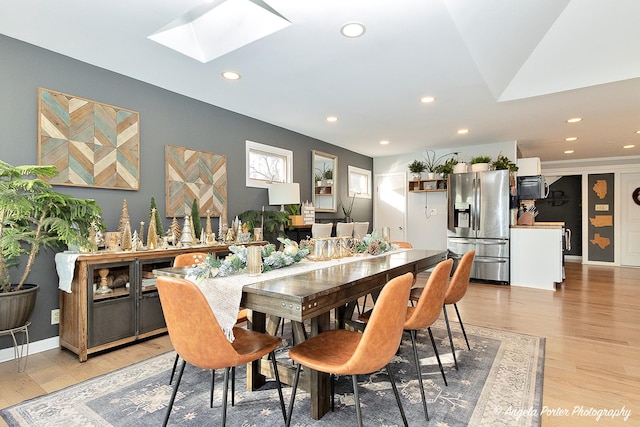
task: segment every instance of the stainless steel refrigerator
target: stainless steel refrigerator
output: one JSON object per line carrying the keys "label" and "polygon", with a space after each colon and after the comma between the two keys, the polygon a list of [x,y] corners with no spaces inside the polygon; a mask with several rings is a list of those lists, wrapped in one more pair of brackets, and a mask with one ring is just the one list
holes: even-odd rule
{"label": "stainless steel refrigerator", "polygon": [[509,240],[511,188],[509,171],[504,170],[484,172],[456,174],[449,175],[448,196],[448,231],[447,244],[450,257],[454,259],[454,263],[467,251],[475,249],[476,253],[470,278],[509,283]]}

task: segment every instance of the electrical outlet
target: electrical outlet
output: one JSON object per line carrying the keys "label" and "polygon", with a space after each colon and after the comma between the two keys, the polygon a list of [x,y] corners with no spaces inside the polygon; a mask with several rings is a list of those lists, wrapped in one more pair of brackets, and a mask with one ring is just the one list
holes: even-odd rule
{"label": "electrical outlet", "polygon": [[59,309],[53,309],[55,310],[51,310],[51,325],[54,325],[59,324],[60,319],[59,318],[60,312],[59,314]]}
{"label": "electrical outlet", "polygon": [[433,208],[429,211],[430,216],[433,216],[437,215],[437,209]]}

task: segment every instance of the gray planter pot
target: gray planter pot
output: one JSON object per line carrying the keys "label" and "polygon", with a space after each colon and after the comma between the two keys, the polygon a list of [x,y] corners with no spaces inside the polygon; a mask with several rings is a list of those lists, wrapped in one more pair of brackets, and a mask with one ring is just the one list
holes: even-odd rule
{"label": "gray planter pot", "polygon": [[0,330],[7,330],[17,328],[25,325],[29,319],[34,309],[36,297],[39,285],[29,284],[25,284],[20,291],[4,293],[0,293]]}

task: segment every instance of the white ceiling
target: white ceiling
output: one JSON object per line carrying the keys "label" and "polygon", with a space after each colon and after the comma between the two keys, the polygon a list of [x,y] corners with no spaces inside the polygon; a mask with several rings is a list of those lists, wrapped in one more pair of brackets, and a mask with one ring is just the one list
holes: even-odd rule
{"label": "white ceiling", "polygon": [[[640,90],[640,0],[264,0],[292,25],[204,64],[153,41],[147,37],[204,2],[200,0],[4,0],[0,17],[0,33],[210,104],[249,116],[373,157],[516,140],[523,157],[539,156],[543,161],[640,155]],[[348,21],[361,21],[367,28],[365,36],[351,40],[340,35],[339,28]],[[227,81],[219,77],[224,70],[235,70],[243,76],[239,81]],[[424,95],[436,96],[437,102],[425,106],[418,101]],[[565,119],[578,116],[585,120],[577,124],[566,124]],[[340,120],[330,125],[324,119],[332,114]],[[469,128],[469,135],[457,135],[459,128]],[[623,144],[637,144],[635,149],[622,150]],[[580,138],[575,142],[564,142],[570,135]],[[391,141],[387,146],[378,145],[382,138]],[[572,155],[563,154],[564,149],[575,149]]]}

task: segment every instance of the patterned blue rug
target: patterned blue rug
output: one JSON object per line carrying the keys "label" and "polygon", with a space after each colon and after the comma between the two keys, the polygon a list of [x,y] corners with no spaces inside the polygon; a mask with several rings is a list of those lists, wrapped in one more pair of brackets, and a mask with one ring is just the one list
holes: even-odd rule
{"label": "patterned blue rug", "polygon": [[[541,405],[544,356],[544,339],[500,330],[465,325],[471,346],[468,351],[457,323],[453,324],[456,354],[460,369],[455,371],[443,322],[432,328],[445,368],[448,386],[444,385],[426,332],[418,334],[419,348],[431,425],[440,427],[473,425],[508,426],[538,426]],[[0,413],[9,426],[161,426],[172,388],[168,383],[175,353],[170,352],[88,381],[4,409]],[[187,365],[168,425],[179,426],[221,425],[222,370],[217,371],[213,410],[209,406],[211,372]],[[274,381],[269,381],[260,391],[248,392],[244,389],[245,369],[237,368],[235,407],[228,406],[227,426],[277,426],[284,425]],[[358,378],[364,424],[368,426],[388,426],[403,425],[387,375],[384,370]],[[298,390],[292,426],[355,426],[356,417],[350,377],[339,377],[336,383],[336,409],[317,421],[310,418],[309,400],[306,392]],[[399,351],[391,364],[410,426],[427,426],[423,412],[410,339],[406,333]],[[290,400],[291,387],[284,385],[283,390],[287,408]],[[287,349],[278,352],[278,358],[286,358]]]}

